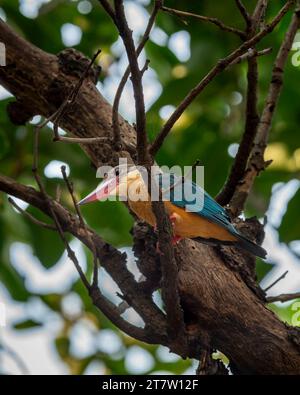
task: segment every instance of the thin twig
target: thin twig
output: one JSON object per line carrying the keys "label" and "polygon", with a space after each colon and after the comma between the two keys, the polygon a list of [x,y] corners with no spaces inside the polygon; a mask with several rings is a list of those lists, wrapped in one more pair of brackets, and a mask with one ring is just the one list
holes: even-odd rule
{"label": "thin twig", "polygon": [[265,15],[266,10],[268,5],[268,0],[259,0],[257,3],[252,16],[252,23],[257,27],[259,27]]}
{"label": "thin twig", "polygon": [[60,184],[57,184],[56,188],[55,199],[55,200],[59,203],[61,199],[61,189]]}
{"label": "thin twig", "polygon": [[53,141],[59,141],[69,143],[92,144],[104,141],[108,139],[107,137],[80,138],[70,137],[64,137],[59,134],[58,127],[60,119],[64,116],[68,109],[75,101],[77,97],[81,87],[91,68],[101,51],[102,50],[97,50],[97,51],[92,58],[79,79],[59,108],[50,116],[46,119],[40,124],[35,126],[36,129],[41,129],[46,126],[48,122],[53,122],[53,127],[54,137]]}
{"label": "thin twig", "polygon": [[66,184],[70,195],[72,199],[73,205],[74,207],[80,222],[81,227],[85,230],[86,236],[89,241],[90,247],[92,251],[93,255],[93,272],[92,287],[98,287],[98,259],[96,251],[96,248],[94,244],[86,226],[80,210],[80,208],[75,197],[74,193],[73,184],[70,182],[68,177],[66,173],[66,166],[62,165],[64,166],[61,166],[61,170],[63,177],[64,180]]}
{"label": "thin twig", "polygon": [[144,75],[144,74],[148,69],[150,61],[149,59],[146,59],[145,63],[142,69],[141,70],[141,74]]}
{"label": "thin twig", "polygon": [[34,129],[35,134],[34,138],[33,157],[33,166],[32,170],[36,181],[39,187],[40,191],[44,197],[45,201],[46,201],[55,224],[57,230],[64,244],[67,251],[68,257],[72,260],[79,275],[84,285],[89,291],[90,285],[87,279],[80,266],[76,256],[74,252],[71,248],[66,238],[58,218],[53,208],[54,203],[52,199],[47,194],[38,172],[38,167],[39,145],[39,133],[40,131],[38,127]]}
{"label": "thin twig", "polygon": [[110,17],[111,17],[114,22],[116,21],[115,16],[115,12],[108,1],[106,0],[98,0],[99,2],[105,10]]}
{"label": "thin twig", "polygon": [[300,298],[300,292],[296,292],[298,293],[286,294],[279,294],[281,295],[267,297],[266,299],[268,303],[280,302],[282,303],[296,299]]}
{"label": "thin twig", "polygon": [[289,0],[281,9],[277,15],[274,18],[270,24],[266,25],[264,29],[258,33],[249,40],[245,42],[238,48],[231,53],[226,57],[218,62],[206,75],[187,95],[174,111],[163,127],[154,141],[150,149],[151,156],[154,156],[158,151],[174,125],[187,108],[198,96],[211,81],[224,70],[237,58],[245,53],[249,48],[253,47],[264,37],[269,33],[273,31],[275,27],[288,11],[294,2],[294,0]]}
{"label": "thin twig", "polygon": [[247,26],[249,26],[251,22],[251,18],[247,10],[241,0],[235,0],[238,8],[245,21]]}
{"label": "thin twig", "polygon": [[191,17],[192,18],[198,19],[198,20],[211,23],[219,27],[221,30],[236,34],[237,35],[241,38],[244,39],[246,36],[244,32],[236,28],[234,28],[230,26],[225,25],[223,22],[218,19],[213,17],[209,17],[201,15],[175,9],[163,6],[161,9],[163,11],[181,18]]}
{"label": "thin twig", "polygon": [[61,172],[64,180],[66,184],[70,195],[72,199],[73,204],[81,225],[84,229],[85,225],[85,223],[80,211],[79,205],[77,203],[74,193],[74,191],[72,183],[70,182],[68,177],[66,173],[66,166],[64,165],[62,166],[61,167]]}
{"label": "thin twig", "polygon": [[91,287],[90,295],[95,306],[115,325],[121,330],[128,334],[130,336],[141,341],[149,341],[149,337],[144,328],[137,327],[128,322],[121,317],[122,312],[118,310],[120,309],[116,306],[108,299],[103,295],[98,287]]}
{"label": "thin twig", "polygon": [[41,181],[37,172],[36,171],[35,177],[38,183],[42,193],[48,203],[50,212],[55,224],[61,239],[63,242],[67,251],[68,256],[74,264],[75,267],[79,275],[82,282],[88,291],[90,289],[90,285],[79,263],[75,253],[74,252],[70,246],[67,240],[65,235],[58,218],[52,206],[53,203],[51,199],[46,193],[42,185]]}
{"label": "thin twig", "polygon": [[271,51],[272,53],[272,48],[270,47],[263,50],[258,51],[252,48],[249,48],[247,52],[239,57],[237,58],[229,64],[229,68],[230,67],[234,65],[239,64],[244,61],[247,60],[255,58],[269,54]]}
{"label": "thin twig", "polygon": [[266,288],[265,287],[264,292],[267,292],[268,291],[273,287],[279,282],[283,279],[285,278],[289,271],[288,270],[286,271],[281,275],[272,283]]}
{"label": "thin twig", "polygon": [[[115,95],[113,104],[112,109],[112,120],[113,126],[114,140],[117,147],[121,142],[121,134],[119,122],[119,106],[122,94],[125,86],[130,74],[130,66],[128,66],[124,73],[123,77],[122,77]],[[146,28],[142,38],[136,50],[136,55],[138,58],[149,38],[149,36],[153,26],[158,12],[161,7],[162,1],[160,0],[156,0]]]}
{"label": "thin twig", "polygon": [[39,220],[33,216],[25,210],[24,210],[19,206],[17,204],[13,199],[9,197],[8,200],[11,205],[19,212],[28,218],[33,223],[44,228],[52,230],[56,230],[56,228],[54,225],[50,224],[44,222]]}
{"label": "thin twig", "polygon": [[[149,163],[150,160],[148,150],[148,140],[146,130],[146,119],[144,97],[142,82],[142,74],[138,64],[138,56],[134,44],[131,30],[129,28],[125,15],[123,0],[115,0],[114,3],[115,6],[116,22],[117,27],[125,47],[130,69],[135,101],[136,127],[137,135],[137,150],[138,164],[143,165]],[[117,125],[118,123],[118,119],[113,118]],[[113,116],[117,117],[118,116],[115,112]]]}
{"label": "thin twig", "polygon": [[[216,197],[217,202],[222,205],[227,205],[232,198],[236,187],[244,175],[257,131],[259,120],[258,105],[257,107],[258,97],[258,67],[257,56],[248,57],[247,85],[246,100],[246,115],[244,132],[228,176],[226,181],[222,189]],[[267,6],[265,0],[262,2],[258,2],[254,11],[247,24],[247,40],[251,39],[254,35],[257,29],[259,21],[261,20],[264,8],[261,5]],[[251,48],[247,51],[251,51],[255,54],[263,51],[257,52],[256,48]],[[267,53],[272,49],[267,49],[265,53]]]}
{"label": "thin twig", "polygon": [[69,106],[73,104],[75,101],[82,85],[88,73],[101,51],[102,50],[97,50],[96,52],[87,66],[79,79],[69,94],[66,99],[62,104],[57,111],[53,121],[54,125],[54,130],[55,140],[60,140],[60,136],[58,132],[58,127],[59,121],[61,118],[65,113]]}
{"label": "thin twig", "polygon": [[91,144],[97,143],[99,142],[110,141],[110,138],[108,137],[97,137],[85,138],[67,137],[62,136],[58,135],[60,137],[57,137],[53,140],[55,141],[59,141],[69,143]]}

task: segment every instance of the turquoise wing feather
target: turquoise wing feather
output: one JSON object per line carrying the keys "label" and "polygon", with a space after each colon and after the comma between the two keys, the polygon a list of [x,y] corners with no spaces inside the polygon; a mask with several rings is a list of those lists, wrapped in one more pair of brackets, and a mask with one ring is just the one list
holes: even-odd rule
{"label": "turquoise wing feather", "polygon": [[[231,233],[235,235],[238,233],[237,231],[231,223],[230,218],[225,209],[221,206],[202,188],[191,180],[185,180],[182,183],[180,178],[173,175],[167,175],[160,175],[160,185],[161,189],[167,191],[168,189],[167,182],[171,185],[175,185],[174,188],[169,189],[169,198],[172,203],[178,207],[186,209],[188,207],[194,204],[196,205],[196,200],[195,196],[202,196],[201,208],[198,210],[192,212],[202,217],[227,229]],[[188,183],[188,194],[184,189],[184,185],[187,186]],[[168,181],[170,176],[170,181]]]}
{"label": "turquoise wing feather", "polygon": [[[196,204],[196,200],[195,196],[201,196],[202,198],[201,204],[199,210],[193,210],[193,213],[221,226],[227,230],[238,239],[236,245],[259,257],[264,258],[266,257],[266,251],[260,246],[245,237],[234,227],[226,210],[221,206],[202,188],[191,180],[185,180],[182,182],[180,178],[173,175],[159,174],[159,183],[161,190],[169,194],[166,200],[169,200],[178,207],[186,209],[191,205]],[[189,185],[187,189],[191,193],[186,194],[185,185]],[[166,198],[165,194],[162,195]]]}

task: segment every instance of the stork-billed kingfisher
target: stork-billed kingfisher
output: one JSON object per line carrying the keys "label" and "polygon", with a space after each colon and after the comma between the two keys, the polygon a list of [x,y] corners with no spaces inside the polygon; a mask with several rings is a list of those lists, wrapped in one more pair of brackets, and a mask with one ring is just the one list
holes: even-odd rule
{"label": "stork-billed kingfisher", "polygon": [[[168,200],[164,200],[165,209],[169,216],[173,227],[174,236],[172,241],[177,242],[183,238],[190,238],[208,244],[219,244],[232,245],[243,249],[261,258],[265,258],[267,253],[263,248],[250,240],[240,233],[231,222],[230,218],[225,209],[221,206],[206,192],[198,185],[192,181],[182,178],[180,179],[172,174],[167,176],[169,183],[169,187],[164,190],[164,176],[161,172],[157,172],[155,178],[162,192],[169,191]],[[98,200],[105,200],[112,196],[122,198],[128,201],[129,207],[138,217],[154,227],[156,226],[156,220],[152,208],[151,200],[148,192],[148,188],[140,171],[134,166],[130,167],[124,172],[121,165],[114,168],[106,175],[104,179],[95,190],[79,202],[80,205]],[[187,208],[191,206],[191,203],[195,196],[202,196],[202,203],[198,210],[189,211]],[[179,188],[183,188],[185,183],[190,183],[192,195],[185,197],[186,193],[181,193],[179,199],[176,192]]]}

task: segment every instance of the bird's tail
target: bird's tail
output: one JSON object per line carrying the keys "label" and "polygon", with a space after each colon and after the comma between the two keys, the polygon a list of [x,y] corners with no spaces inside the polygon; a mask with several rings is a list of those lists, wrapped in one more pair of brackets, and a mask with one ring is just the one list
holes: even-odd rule
{"label": "bird's tail", "polygon": [[211,245],[225,245],[234,246],[240,248],[249,252],[254,255],[259,257],[265,259],[267,254],[266,250],[262,248],[262,247],[251,241],[244,236],[239,233],[235,232],[233,235],[237,237],[238,241],[222,241],[211,238],[212,239],[200,238],[202,237],[193,238],[193,240],[198,242],[201,243]]}
{"label": "bird's tail", "polygon": [[265,259],[267,254],[266,250],[257,244],[251,241],[239,233],[237,234],[236,234],[238,241],[235,245],[263,259]]}

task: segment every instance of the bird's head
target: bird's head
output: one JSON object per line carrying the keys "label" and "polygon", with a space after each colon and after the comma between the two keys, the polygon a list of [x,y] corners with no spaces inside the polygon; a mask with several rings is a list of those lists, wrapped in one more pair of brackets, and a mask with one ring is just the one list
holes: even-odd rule
{"label": "bird's head", "polygon": [[99,201],[106,200],[110,197],[117,197],[127,199],[130,192],[134,187],[143,182],[142,176],[139,170],[134,166],[128,168],[121,165],[114,168],[107,173],[102,181],[95,190],[88,195],[77,204],[81,205],[95,201]]}

